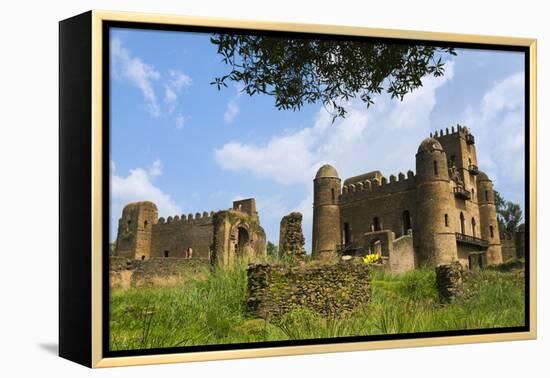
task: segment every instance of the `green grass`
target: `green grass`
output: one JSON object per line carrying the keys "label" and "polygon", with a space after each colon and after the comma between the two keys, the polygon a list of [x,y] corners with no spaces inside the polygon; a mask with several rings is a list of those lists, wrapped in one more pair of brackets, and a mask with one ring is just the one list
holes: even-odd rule
{"label": "green grass", "polygon": [[470,273],[465,295],[451,304],[440,305],[434,283],[434,269],[421,269],[401,275],[392,275],[375,272],[372,278],[372,302],[358,309],[348,317],[341,319],[325,319],[306,309],[295,310],[273,323],[251,317],[245,310],[246,286],[246,265],[240,262],[230,271],[214,270],[187,281],[179,287],[149,288],[137,288],[124,291],[112,289],[110,312],[111,350],[119,350],[249,342],[382,334],[458,330],[517,326],[524,325],[524,275],[521,269],[506,270],[490,269]]}

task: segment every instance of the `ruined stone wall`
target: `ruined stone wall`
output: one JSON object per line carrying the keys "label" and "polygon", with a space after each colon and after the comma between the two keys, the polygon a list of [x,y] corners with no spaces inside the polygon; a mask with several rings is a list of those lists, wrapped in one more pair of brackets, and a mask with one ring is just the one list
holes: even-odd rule
{"label": "ruined stone wall", "polygon": [[135,287],[160,287],[181,285],[187,280],[191,278],[199,278],[206,273],[210,266],[209,261],[199,260],[193,260],[178,258],[154,258],[147,260],[140,260],[128,259],[120,257],[110,257],[109,284],[111,289],[127,289]]}
{"label": "ruined stone wall", "polygon": [[504,234],[506,235],[502,235],[501,241],[502,247],[502,252],[503,262],[507,262],[514,259],[518,256],[517,252],[516,239],[512,236],[508,234]]}
{"label": "ruined stone wall", "polygon": [[415,269],[415,262],[413,244],[413,236],[411,232],[410,234],[402,236],[398,238],[393,241],[393,249],[390,256],[389,260],[390,270],[393,273],[403,273]]}
{"label": "ruined stone wall", "polygon": [[248,309],[257,316],[270,319],[277,318],[293,309],[302,308],[307,308],[329,318],[344,316],[359,306],[368,303],[371,297],[370,288],[370,268],[363,263],[347,262],[342,263],[291,268],[275,265],[256,264],[250,265],[247,272],[248,276],[248,290],[247,303]]}
{"label": "ruined stone wall", "polygon": [[[180,257],[209,260],[213,242],[213,226],[212,217],[209,213],[197,214],[194,216],[190,215],[187,217],[169,217],[166,221],[161,217],[158,223],[153,226],[151,249],[151,257],[164,257],[167,251],[168,257]],[[190,248],[193,253],[189,256]]]}
{"label": "ruined stone wall", "polygon": [[304,250],[305,239],[302,230],[302,214],[298,212],[292,212],[282,218],[280,224],[279,253],[280,257],[290,256],[300,260],[305,259],[305,248]]}

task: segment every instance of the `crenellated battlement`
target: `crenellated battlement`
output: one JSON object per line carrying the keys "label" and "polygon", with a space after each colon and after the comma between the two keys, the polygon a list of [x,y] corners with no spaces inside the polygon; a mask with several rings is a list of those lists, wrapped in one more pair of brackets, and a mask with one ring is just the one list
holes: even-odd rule
{"label": "crenellated battlement", "polygon": [[186,214],[171,216],[166,217],[168,218],[160,217],[157,222],[154,226],[174,225],[195,224],[204,224],[211,223],[215,212],[213,211],[209,212],[205,211],[201,213],[198,212],[194,214],[192,213],[185,215]]}
{"label": "crenellated battlement", "polygon": [[469,129],[463,125],[457,124],[455,128],[455,126],[447,127],[444,129],[437,130],[434,132],[430,132],[430,138],[440,138],[444,136],[451,135],[457,135],[462,136],[471,135]]}
{"label": "crenellated battlement", "polygon": [[368,196],[376,196],[380,194],[384,194],[397,192],[414,188],[416,184],[416,179],[413,171],[409,170],[406,175],[402,172],[398,173],[398,175],[390,175],[389,180],[383,176],[379,178],[368,179],[351,183],[344,184],[342,188],[341,200],[345,201],[345,200]]}

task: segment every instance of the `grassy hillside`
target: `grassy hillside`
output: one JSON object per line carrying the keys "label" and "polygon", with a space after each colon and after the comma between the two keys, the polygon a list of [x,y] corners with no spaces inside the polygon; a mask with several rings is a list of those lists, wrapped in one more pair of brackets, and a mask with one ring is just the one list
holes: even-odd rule
{"label": "grassy hillside", "polygon": [[245,310],[246,288],[246,264],[236,264],[233,270],[227,271],[220,270],[208,271],[179,287],[144,288],[125,290],[112,290],[110,311],[111,317],[111,349],[118,350],[283,340],[383,334],[520,326],[524,324],[524,271],[515,267],[505,271],[492,269],[470,273],[466,294],[457,301],[448,305],[440,305],[434,283],[434,269],[417,270],[400,276],[377,273],[372,276],[372,302],[343,319],[324,319],[308,310],[295,310],[272,324],[263,320],[250,317]]}

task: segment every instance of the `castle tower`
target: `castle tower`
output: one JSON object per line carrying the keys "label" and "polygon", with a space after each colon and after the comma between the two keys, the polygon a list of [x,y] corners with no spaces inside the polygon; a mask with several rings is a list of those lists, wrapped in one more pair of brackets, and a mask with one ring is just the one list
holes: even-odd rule
{"label": "castle tower", "polygon": [[417,267],[424,265],[434,265],[442,263],[447,263],[457,260],[457,247],[455,234],[452,225],[452,218],[455,214],[454,199],[450,182],[446,154],[441,144],[435,138],[427,138],[420,144],[416,157],[417,214],[413,232],[413,240]]}
{"label": "castle tower", "polygon": [[118,232],[116,246],[116,252],[117,256],[125,257],[131,259],[138,259],[142,260],[151,258],[151,250],[152,230],[153,224],[157,223],[158,215],[158,211],[155,204],[149,201],[131,203],[125,206],[122,213],[122,217],[119,220]]}
{"label": "castle tower", "polygon": [[480,217],[480,226],[481,238],[488,241],[489,245],[487,251],[486,256],[488,264],[499,264],[503,262],[502,251],[500,239],[498,223],[496,215],[496,209],[492,182],[485,173],[479,172],[477,179],[477,185],[478,201]]}
{"label": "castle tower", "polygon": [[321,258],[332,255],[341,241],[339,196],[341,193],[341,181],[335,168],[328,164],[322,166],[318,171],[314,180],[313,226],[312,245],[312,258]]}
{"label": "castle tower", "polygon": [[475,144],[475,138],[466,127],[457,125],[457,129],[452,128],[450,134],[446,128],[446,134],[441,129],[439,133],[436,132],[434,137],[441,145],[446,152],[449,167],[454,166],[466,190],[470,191],[476,187],[476,176],[478,172],[477,159],[477,154]]}

